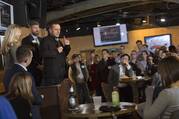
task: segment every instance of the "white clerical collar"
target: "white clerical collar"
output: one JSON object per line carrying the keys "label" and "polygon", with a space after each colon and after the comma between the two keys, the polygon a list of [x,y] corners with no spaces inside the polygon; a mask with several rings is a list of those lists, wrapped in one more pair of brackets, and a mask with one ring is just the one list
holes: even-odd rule
{"label": "white clerical collar", "polygon": [[38,37],[32,34],[30,35],[34,38],[32,39],[37,39]]}
{"label": "white clerical collar", "polygon": [[26,71],[28,71],[26,67],[21,64],[18,63],[14,63],[20,66]]}

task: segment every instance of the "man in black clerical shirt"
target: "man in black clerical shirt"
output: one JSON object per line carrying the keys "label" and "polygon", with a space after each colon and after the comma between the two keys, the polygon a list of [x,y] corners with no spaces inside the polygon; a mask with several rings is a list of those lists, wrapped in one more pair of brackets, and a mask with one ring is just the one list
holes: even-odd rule
{"label": "man in black clerical shirt", "polygon": [[70,44],[69,40],[64,37],[62,38],[64,39],[60,40],[59,37],[61,29],[60,25],[54,23],[50,25],[49,31],[49,35],[43,39],[43,41],[41,45],[41,51],[44,63],[44,76],[43,85],[53,85],[61,83],[65,78],[66,70],[66,58],[69,53],[71,48],[70,49]]}

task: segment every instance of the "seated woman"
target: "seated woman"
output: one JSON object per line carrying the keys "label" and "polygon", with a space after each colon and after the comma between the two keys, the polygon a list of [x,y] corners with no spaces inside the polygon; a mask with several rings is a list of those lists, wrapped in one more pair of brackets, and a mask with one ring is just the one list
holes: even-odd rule
{"label": "seated woman", "polygon": [[32,117],[31,108],[33,99],[32,90],[32,80],[31,76],[27,73],[18,73],[14,75],[12,81],[10,83],[9,90],[7,96],[6,96],[9,100],[15,112],[18,119],[31,119]]}
{"label": "seated woman", "polygon": [[144,107],[143,116],[144,119],[159,119],[157,118],[164,119],[170,119],[173,113],[179,110],[179,59],[173,56],[171,56],[161,60],[161,61],[159,64],[158,70],[161,77],[162,82],[165,89],[164,89],[160,92],[158,97],[157,97],[153,103],[152,104],[153,92],[153,87],[148,87],[146,90],[146,102]]}

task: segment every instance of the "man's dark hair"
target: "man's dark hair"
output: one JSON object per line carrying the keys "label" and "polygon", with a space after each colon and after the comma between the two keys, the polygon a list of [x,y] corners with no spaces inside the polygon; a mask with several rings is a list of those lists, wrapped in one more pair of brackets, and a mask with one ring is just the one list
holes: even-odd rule
{"label": "man's dark hair", "polygon": [[130,56],[127,54],[123,54],[123,56],[122,54],[120,58],[122,58],[126,56],[127,56],[130,61]]}
{"label": "man's dark hair", "polygon": [[90,54],[95,53],[95,50],[91,50],[90,53]]}
{"label": "man's dark hair", "polygon": [[121,45],[119,46],[125,48],[125,46],[123,45]]}
{"label": "man's dark hair", "polygon": [[30,26],[36,25],[40,25],[39,22],[35,21],[31,21]]}
{"label": "man's dark hair", "polygon": [[144,44],[142,45],[148,48],[148,45],[146,44]]}
{"label": "man's dark hair", "polygon": [[18,47],[18,48],[16,52],[16,58],[19,63],[21,63],[25,61],[26,61],[27,57],[30,57],[32,55],[31,52],[30,48],[29,48],[26,46],[22,46]]}
{"label": "man's dark hair", "polygon": [[169,52],[173,53],[177,53],[177,50],[175,46],[174,45],[170,45],[172,46],[169,46]]}
{"label": "man's dark hair", "polygon": [[142,41],[141,40],[137,40],[136,43],[137,45],[137,43],[141,43],[142,45]]}
{"label": "man's dark hair", "polygon": [[105,49],[102,49],[102,52],[105,51],[108,53],[109,53],[109,50]]}
{"label": "man's dark hair", "polygon": [[61,25],[59,23],[53,22],[49,24],[49,28],[50,30],[53,26],[54,25]]}

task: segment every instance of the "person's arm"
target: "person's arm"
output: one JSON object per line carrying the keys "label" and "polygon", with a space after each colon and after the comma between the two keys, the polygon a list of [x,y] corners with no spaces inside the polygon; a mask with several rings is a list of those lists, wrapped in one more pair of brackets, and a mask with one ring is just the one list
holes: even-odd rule
{"label": "person's arm", "polygon": [[38,105],[42,104],[42,100],[43,100],[41,95],[39,93],[35,85],[34,79],[32,79],[32,93],[34,98],[32,104],[34,105]]}
{"label": "person's arm", "polygon": [[87,66],[85,64],[85,71],[87,75],[87,81],[86,82],[89,80],[90,76],[89,77],[89,72]]}
{"label": "person's arm", "polygon": [[133,73],[133,71],[132,66],[128,63],[126,66],[126,74],[124,75],[131,77],[132,77]]}
{"label": "person's arm", "polygon": [[62,48],[65,48],[63,49],[66,56],[68,55],[71,49],[71,46],[70,45],[66,45]]}
{"label": "person's arm", "polygon": [[63,40],[64,43],[63,50],[66,56],[69,54],[70,50],[71,50],[70,43],[69,39],[67,39],[64,35]]}
{"label": "person's arm", "polygon": [[68,72],[68,77],[70,81],[74,84],[75,84],[75,82],[72,77],[72,70],[70,66]]}
{"label": "person's arm", "polygon": [[[171,96],[169,96],[169,92],[168,94],[166,90],[163,90],[159,95],[157,99],[155,100],[153,104],[152,103],[152,96],[148,96],[150,95],[146,94],[146,104],[144,110],[144,119],[155,119],[159,117],[167,107],[169,104],[169,103]],[[148,91],[150,94],[149,90]]]}

